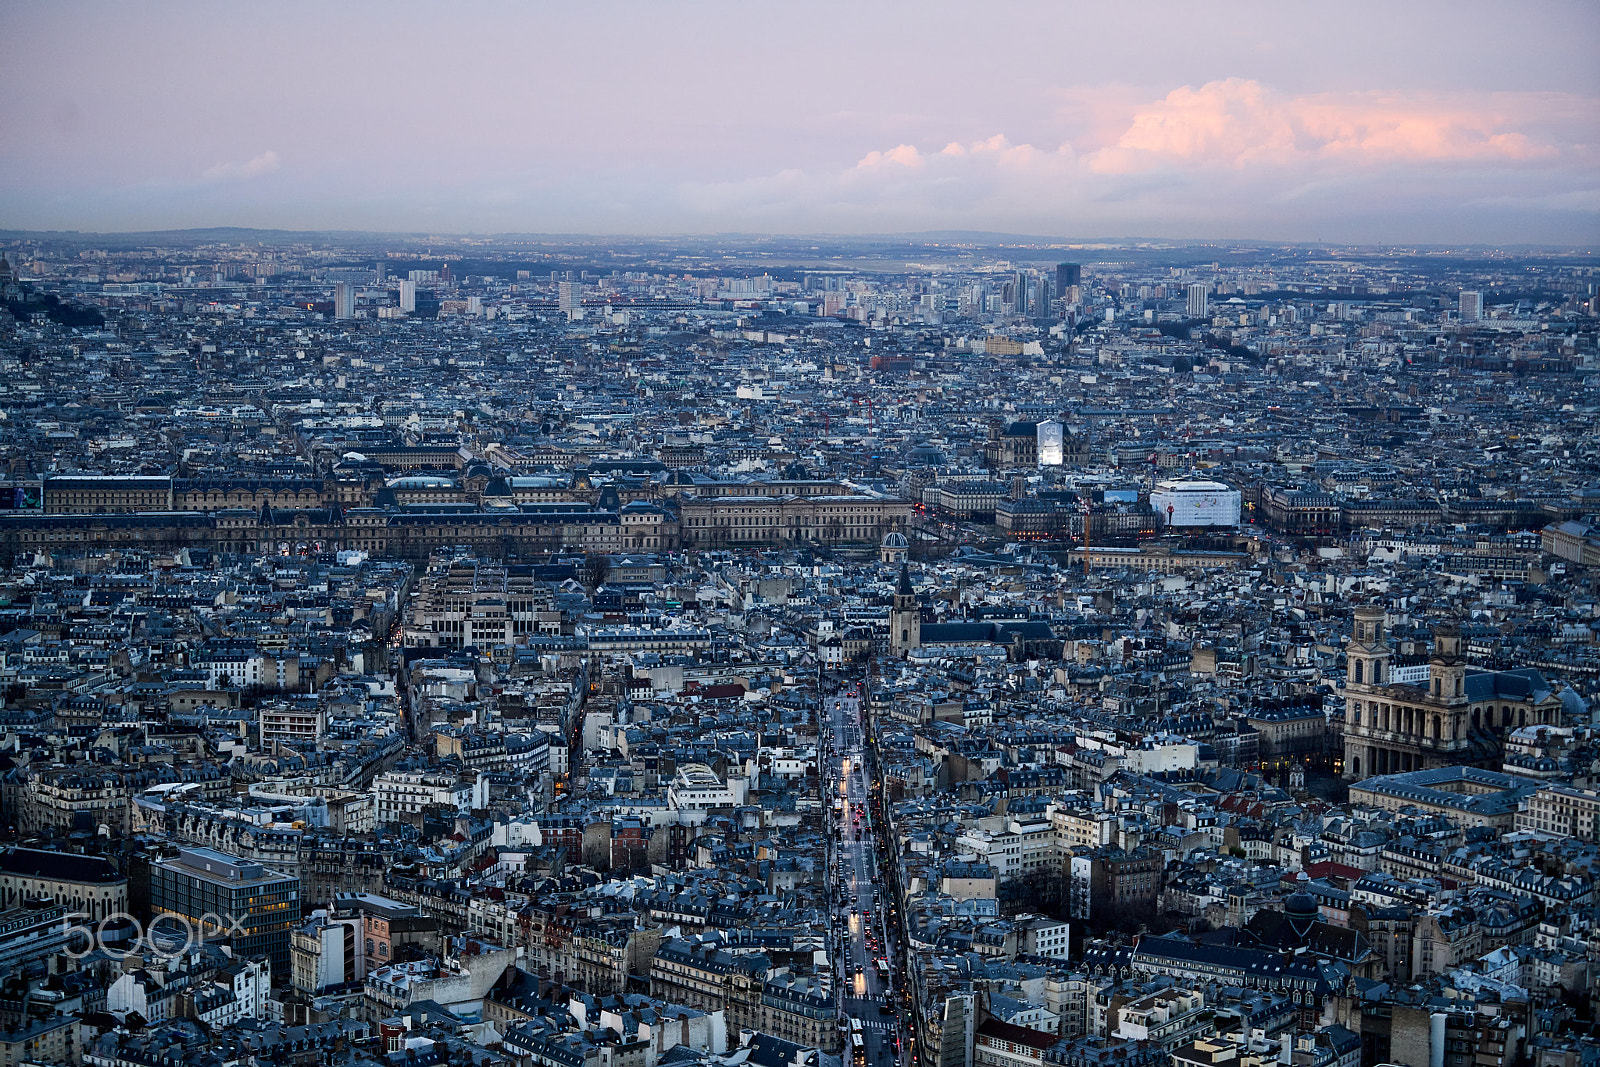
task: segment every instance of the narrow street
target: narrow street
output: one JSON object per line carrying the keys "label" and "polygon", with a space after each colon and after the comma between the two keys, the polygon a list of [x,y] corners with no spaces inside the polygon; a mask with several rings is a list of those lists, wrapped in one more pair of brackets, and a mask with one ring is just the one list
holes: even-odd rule
{"label": "narrow street", "polygon": [[868,773],[859,690],[847,686],[825,698],[824,711],[834,742],[827,763],[833,775],[824,785],[830,793],[835,845],[831,883],[834,889],[832,953],[841,991],[842,1020],[849,1028],[845,1038],[847,1062],[888,1067],[899,1064],[905,1052],[895,980],[901,972],[901,953],[885,918],[890,898],[881,874],[875,820],[871,812],[872,788]]}

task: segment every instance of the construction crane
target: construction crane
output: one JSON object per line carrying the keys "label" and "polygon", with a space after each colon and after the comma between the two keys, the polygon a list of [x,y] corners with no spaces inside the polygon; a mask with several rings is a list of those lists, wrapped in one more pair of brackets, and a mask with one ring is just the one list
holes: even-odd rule
{"label": "construction crane", "polygon": [[1090,575],[1091,569],[1090,551],[1091,539],[1091,512],[1089,502],[1080,495],[1078,503],[1082,518],[1082,537],[1084,557],[1084,571],[1086,578]]}
{"label": "construction crane", "polygon": [[845,396],[852,398],[857,405],[864,403],[867,408],[868,416],[869,434],[874,433],[874,415],[871,394],[860,391],[846,391]]}

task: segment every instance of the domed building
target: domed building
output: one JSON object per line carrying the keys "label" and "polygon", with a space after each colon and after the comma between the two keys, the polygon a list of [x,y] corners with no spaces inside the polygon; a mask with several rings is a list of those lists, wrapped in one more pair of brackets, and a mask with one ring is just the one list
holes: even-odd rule
{"label": "domed building", "polygon": [[1313,931],[1314,925],[1320,921],[1320,910],[1316,899],[1309,893],[1301,889],[1290,895],[1285,901],[1283,913],[1293,935],[1302,943],[1308,941]]}
{"label": "domed building", "polygon": [[880,545],[880,561],[885,564],[900,564],[907,561],[909,553],[909,542],[904,535],[895,530],[884,536]]}
{"label": "domed building", "polygon": [[1375,977],[1381,962],[1363,933],[1356,929],[1338,926],[1323,919],[1316,891],[1331,889],[1325,885],[1311,883],[1305,871],[1300,871],[1294,891],[1284,898],[1281,911],[1264,908],[1254,913],[1239,931],[1236,942],[1240,946],[1292,954],[1303,951],[1343,964],[1356,977]]}

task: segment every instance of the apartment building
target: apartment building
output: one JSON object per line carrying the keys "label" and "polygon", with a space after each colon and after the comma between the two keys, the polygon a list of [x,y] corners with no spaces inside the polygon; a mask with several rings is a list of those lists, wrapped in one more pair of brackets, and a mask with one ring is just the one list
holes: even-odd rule
{"label": "apartment building", "polygon": [[1517,812],[1515,824],[1518,830],[1534,830],[1567,836],[1589,842],[1597,842],[1597,828],[1600,824],[1600,791],[1555,783],[1543,786],[1526,799],[1524,804]]}
{"label": "apartment building", "polygon": [[441,806],[464,812],[487,806],[488,794],[487,776],[480,773],[468,779],[452,773],[400,772],[392,771],[377,775],[372,786],[376,809],[375,817],[379,825],[403,820],[421,813],[425,807]]}

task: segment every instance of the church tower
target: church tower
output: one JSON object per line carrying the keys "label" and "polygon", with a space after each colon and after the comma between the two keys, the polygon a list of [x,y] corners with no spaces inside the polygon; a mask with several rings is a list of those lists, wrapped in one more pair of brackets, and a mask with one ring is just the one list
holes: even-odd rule
{"label": "church tower", "polygon": [[894,595],[890,616],[890,648],[893,655],[904,658],[909,651],[920,647],[921,614],[910,579],[907,564],[903,562]]}
{"label": "church tower", "polygon": [[1367,604],[1357,607],[1354,612],[1352,635],[1346,646],[1347,662],[1347,685],[1372,686],[1388,684],[1390,680],[1389,671],[1390,650],[1387,643],[1386,628],[1386,610],[1380,605]]}
{"label": "church tower", "polygon": [[1350,780],[1358,780],[1373,774],[1389,772],[1389,764],[1379,749],[1379,738],[1374,734],[1381,728],[1380,711],[1384,688],[1392,683],[1389,660],[1391,654],[1387,641],[1385,607],[1375,604],[1364,604],[1354,608],[1352,633],[1346,644],[1347,671],[1345,688],[1346,716],[1344,727],[1344,745],[1343,776]]}
{"label": "church tower", "polygon": [[1460,626],[1453,622],[1441,622],[1435,626],[1433,651],[1429,661],[1430,672],[1429,693],[1436,701],[1444,703],[1464,703],[1466,699],[1464,683],[1466,671],[1466,663],[1462,653]]}

